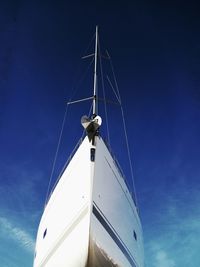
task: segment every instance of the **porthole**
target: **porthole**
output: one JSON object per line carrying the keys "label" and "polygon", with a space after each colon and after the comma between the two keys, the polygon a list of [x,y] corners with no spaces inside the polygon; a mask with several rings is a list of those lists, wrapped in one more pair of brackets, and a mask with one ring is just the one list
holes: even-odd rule
{"label": "porthole", "polygon": [[47,228],[46,228],[43,234],[43,239],[44,239],[47,233]]}
{"label": "porthole", "polygon": [[135,231],[133,231],[133,235],[136,241],[137,241],[137,235]]}

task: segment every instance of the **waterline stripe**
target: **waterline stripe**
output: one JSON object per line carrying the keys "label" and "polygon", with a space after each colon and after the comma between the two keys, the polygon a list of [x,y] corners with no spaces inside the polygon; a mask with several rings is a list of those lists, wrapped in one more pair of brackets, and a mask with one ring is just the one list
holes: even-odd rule
{"label": "waterline stripe", "polygon": [[94,202],[93,209],[93,213],[95,216],[99,221],[108,233],[119,248],[127,259],[131,265],[132,267],[136,267],[136,265],[126,246],[114,229],[110,223],[109,223],[107,219],[98,208]]}

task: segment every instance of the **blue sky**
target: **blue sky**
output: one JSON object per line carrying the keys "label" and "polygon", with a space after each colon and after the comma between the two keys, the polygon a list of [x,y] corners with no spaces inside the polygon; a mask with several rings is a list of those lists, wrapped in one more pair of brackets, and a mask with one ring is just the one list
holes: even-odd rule
{"label": "blue sky", "polygon": [[[2,267],[13,267],[32,266],[36,233],[43,207],[60,129],[65,110],[65,104],[71,95],[77,79],[81,77],[81,69],[85,69],[88,63],[81,62],[81,58],[95,30],[95,25],[99,23],[101,44],[110,51],[115,68],[124,108],[134,165],[135,180],[144,234],[145,255],[146,267],[193,267],[200,266],[199,248],[200,244],[200,192],[199,173],[200,100],[199,81],[200,67],[199,6],[196,2],[181,3],[177,1],[162,3],[144,1],[102,2],[104,1],[64,3],[66,1],[16,1],[10,0],[0,2],[0,148],[0,259]],[[88,103],[74,107],[70,106],[53,181],[82,133],[80,117],[89,111]],[[117,114],[116,107],[111,107],[110,124],[113,150],[117,155],[122,166],[127,168],[126,153],[122,153],[124,141],[117,147],[119,135],[121,140],[122,132],[116,129],[116,124],[121,124],[111,118],[111,114]],[[81,85],[75,97],[88,96],[92,82],[88,77]]]}

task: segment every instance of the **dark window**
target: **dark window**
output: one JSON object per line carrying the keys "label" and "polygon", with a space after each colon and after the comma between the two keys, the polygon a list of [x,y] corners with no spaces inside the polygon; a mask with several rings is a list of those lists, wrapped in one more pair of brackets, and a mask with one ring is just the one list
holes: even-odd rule
{"label": "dark window", "polygon": [[91,161],[94,162],[95,160],[95,149],[93,148],[91,148]]}
{"label": "dark window", "polygon": [[137,235],[135,231],[133,231],[133,234],[136,241],[137,241]]}
{"label": "dark window", "polygon": [[44,239],[47,233],[47,229],[46,228],[43,234],[43,239]]}

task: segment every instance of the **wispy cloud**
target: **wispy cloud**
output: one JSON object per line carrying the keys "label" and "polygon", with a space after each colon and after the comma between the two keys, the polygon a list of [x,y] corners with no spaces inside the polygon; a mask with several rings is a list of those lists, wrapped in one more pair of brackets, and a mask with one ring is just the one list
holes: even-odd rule
{"label": "wispy cloud", "polygon": [[[12,217],[16,217],[11,221],[18,221],[16,222],[24,221],[28,225],[34,223],[40,216],[40,211],[43,206],[45,191],[45,182],[42,185],[41,181],[46,181],[48,183],[46,176],[40,169],[34,169],[28,161],[23,163],[15,164],[10,164],[0,163],[0,170],[2,179],[0,179],[0,217],[8,218],[12,213]],[[41,198],[40,195],[41,191],[43,193]]]}
{"label": "wispy cloud", "polygon": [[[194,190],[191,196],[193,201],[191,201],[188,196],[187,199],[184,195],[183,198],[172,196],[165,198],[165,203],[163,203],[163,209],[158,213],[160,214],[155,214],[154,220],[154,224],[151,224],[148,229],[149,235],[145,246],[146,248],[146,255],[148,267],[173,267],[190,265],[191,266],[199,266],[200,262],[199,253],[199,243],[200,229],[199,225],[200,217],[200,209],[198,204],[194,205],[194,207],[190,204],[193,203],[199,203],[199,192]],[[185,205],[185,201],[190,202]]]}
{"label": "wispy cloud", "polygon": [[32,237],[24,230],[20,228],[15,226],[14,223],[10,222],[7,218],[1,217],[0,216],[0,221],[1,231],[8,237],[19,243],[20,247],[21,246],[27,251],[32,253],[34,250],[35,243]]}
{"label": "wispy cloud", "polygon": [[163,250],[158,250],[155,255],[155,267],[174,267],[176,266],[174,260],[170,258],[169,257],[167,253]]}
{"label": "wispy cloud", "polygon": [[170,256],[168,252],[164,249],[157,243],[152,242],[151,244],[151,248],[152,258],[151,256],[152,262],[152,266],[155,267],[175,267],[177,266],[174,259]]}

